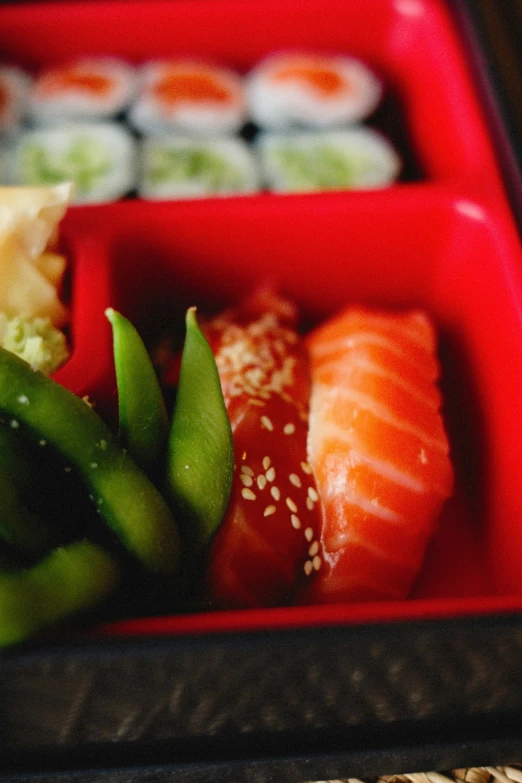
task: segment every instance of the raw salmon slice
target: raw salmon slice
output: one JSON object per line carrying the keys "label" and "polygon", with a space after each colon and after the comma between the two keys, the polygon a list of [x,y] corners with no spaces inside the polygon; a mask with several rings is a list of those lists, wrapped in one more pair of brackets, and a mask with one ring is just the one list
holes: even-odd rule
{"label": "raw salmon slice", "polygon": [[452,492],[453,478],[448,439],[441,414],[441,398],[437,386],[439,371],[434,327],[425,312],[388,313],[354,306],[309,334],[307,345],[310,353],[312,386],[308,440],[308,461],[314,472],[323,508],[320,556],[324,564],[307,584],[305,602],[329,602],[406,597],[419,573],[426,548],[444,502]]}

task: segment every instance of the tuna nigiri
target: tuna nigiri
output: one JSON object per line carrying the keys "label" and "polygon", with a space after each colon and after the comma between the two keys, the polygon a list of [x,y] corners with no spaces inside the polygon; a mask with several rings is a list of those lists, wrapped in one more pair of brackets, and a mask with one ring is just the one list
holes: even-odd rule
{"label": "tuna nigiri", "polygon": [[305,602],[335,602],[389,598],[401,599],[407,596],[420,570],[426,547],[445,501],[451,493],[453,477],[448,442],[441,414],[441,398],[436,384],[439,372],[434,329],[427,315],[421,310],[395,314],[353,306],[310,334],[307,343],[310,353],[312,384],[308,441],[308,460],[314,472],[324,512],[320,554],[324,565],[307,585]]}
{"label": "tuna nigiri", "polygon": [[320,567],[318,532],[320,521],[320,508],[311,469],[306,461],[307,413],[310,389],[306,351],[295,329],[297,310],[290,302],[264,289],[236,309],[230,310],[207,325],[205,332],[215,355],[234,440],[235,466],[230,503],[210,550],[205,581],[210,595],[216,605],[252,607],[286,603],[291,599],[298,583]]}

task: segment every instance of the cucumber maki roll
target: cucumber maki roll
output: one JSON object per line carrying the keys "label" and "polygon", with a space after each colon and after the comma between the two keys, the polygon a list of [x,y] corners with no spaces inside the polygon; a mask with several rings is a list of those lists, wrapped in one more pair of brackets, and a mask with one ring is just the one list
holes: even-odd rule
{"label": "cucumber maki roll", "polygon": [[139,94],[129,113],[129,119],[134,128],[143,133],[162,133],[177,132],[183,134],[213,136],[234,133],[240,129],[246,120],[246,106],[242,81],[239,75],[229,69],[204,62],[183,59],[171,61],[153,61],[145,65],[141,73]]}
{"label": "cucumber maki roll", "polygon": [[65,122],[79,122],[109,120],[115,117],[127,108],[133,96],[136,81],[134,69],[124,61],[109,57],[95,57],[76,60],[52,67],[41,72],[35,80],[30,95],[30,115],[34,122],[42,124],[53,124]]}
{"label": "cucumber maki roll", "polygon": [[398,178],[402,162],[392,146],[380,133],[368,128],[360,127],[342,131],[290,133],[284,134],[265,134],[258,138],[258,146],[266,183],[269,190],[282,193],[380,188],[388,186]]}
{"label": "cucumber maki roll", "polygon": [[365,63],[353,57],[295,52],[280,52],[264,59],[246,77],[247,102],[253,121],[262,128],[277,130],[296,128],[313,128],[324,129],[361,122],[373,113],[381,100],[383,89],[382,81]]}
{"label": "cucumber maki roll", "polygon": [[141,164],[141,179],[138,190],[142,197],[148,199],[175,199],[255,193],[259,190],[259,175],[257,165],[252,153],[246,143],[239,139],[231,138],[224,138],[208,141],[176,136],[149,137],[143,141]]}
{"label": "cucumber maki roll", "polygon": [[17,132],[25,115],[27,107],[28,94],[31,82],[31,77],[19,68],[12,66],[0,66],[0,135],[11,135]]}
{"label": "cucumber maki roll", "polygon": [[109,202],[121,198],[135,188],[135,141],[123,127],[114,123],[97,123],[26,131],[19,139],[15,146],[11,162],[13,183],[21,185],[51,185],[70,180],[75,183],[75,203],[80,204]]}

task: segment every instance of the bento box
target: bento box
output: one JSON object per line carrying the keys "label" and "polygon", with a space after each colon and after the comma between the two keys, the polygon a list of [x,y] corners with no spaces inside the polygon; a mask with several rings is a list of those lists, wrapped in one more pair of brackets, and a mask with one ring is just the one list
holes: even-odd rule
{"label": "bento box", "polygon": [[117,401],[111,330],[104,313],[109,306],[123,312],[147,339],[161,331],[192,305],[214,311],[235,303],[268,275],[298,304],[310,325],[318,324],[350,302],[394,309],[421,307],[431,313],[437,330],[445,417],[455,472],[455,489],[429,547],[420,576],[408,600],[173,613],[146,603],[96,615],[92,621],[58,628],[0,656],[1,776],[54,779],[74,773],[80,780],[145,777],[154,780],[312,780],[516,761],[522,750],[522,684],[520,660],[522,646],[521,415],[518,390],[522,387],[522,253],[484,112],[450,8],[440,0],[209,0],[97,1],[8,5],[0,8],[0,60],[32,70],[77,55],[115,55],[136,63],[180,53],[216,59],[243,73],[268,52],[292,48],[339,51],[363,58],[383,76],[388,93],[370,123],[392,139],[404,162],[399,182],[383,189],[283,195],[263,192],[255,195],[148,202],[132,194],[113,203],[70,207],[62,225],[63,248],[71,265],[68,282],[72,356],[54,377],[78,396],[88,396],[113,427]]}

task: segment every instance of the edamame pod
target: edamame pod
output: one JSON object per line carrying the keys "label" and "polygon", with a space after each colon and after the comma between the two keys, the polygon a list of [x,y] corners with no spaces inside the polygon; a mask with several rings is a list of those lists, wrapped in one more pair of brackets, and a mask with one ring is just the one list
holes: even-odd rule
{"label": "edamame pod", "polygon": [[119,436],[124,446],[128,447],[130,454],[149,476],[156,477],[163,459],[168,433],[168,422],[166,409],[162,393],[155,370],[145,346],[138,332],[129,320],[112,308],[108,308],[105,313],[112,327],[119,410]]}
{"label": "edamame pod", "polygon": [[57,549],[32,568],[10,573],[0,573],[0,648],[23,641],[43,628],[77,613],[93,605],[110,592],[118,581],[119,571],[114,561],[102,548],[88,541],[79,541]]}
{"label": "edamame pod", "polygon": [[24,502],[24,497],[30,484],[35,481],[33,466],[29,459],[25,459],[15,433],[6,427],[0,425],[0,535],[6,542],[22,552],[34,555],[41,555],[58,544],[56,532],[49,529],[47,525],[38,521],[29,514]]}
{"label": "edamame pod", "polygon": [[234,456],[231,427],[225,406],[218,372],[212,351],[198,325],[194,308],[189,308],[186,317],[186,337],[182,357],[177,396],[169,438],[167,483],[173,502],[179,509],[185,536],[195,557],[205,549],[220,524],[230,496]]}
{"label": "edamame pod", "polygon": [[177,569],[179,558],[179,542],[177,529],[170,509],[162,496],[132,459],[96,412],[81,399],[10,352],[0,348],[0,410],[10,418],[9,425],[14,428],[24,425],[32,436],[47,443],[59,452],[68,464],[78,472],[88,489],[91,498],[101,516],[121,540],[125,547],[153,571],[171,573]]}

